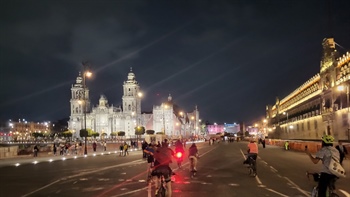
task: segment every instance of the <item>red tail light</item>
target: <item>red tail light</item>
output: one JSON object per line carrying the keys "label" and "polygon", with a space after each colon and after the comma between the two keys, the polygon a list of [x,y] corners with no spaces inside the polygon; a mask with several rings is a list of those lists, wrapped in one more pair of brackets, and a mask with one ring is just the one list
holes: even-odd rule
{"label": "red tail light", "polygon": [[181,152],[177,152],[176,155],[177,158],[181,158],[182,157],[182,153]]}

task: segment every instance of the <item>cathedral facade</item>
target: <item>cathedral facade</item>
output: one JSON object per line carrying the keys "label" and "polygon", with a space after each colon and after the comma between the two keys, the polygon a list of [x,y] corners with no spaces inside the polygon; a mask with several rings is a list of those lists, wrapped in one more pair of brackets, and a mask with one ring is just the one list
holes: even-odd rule
{"label": "cathedral facade", "polygon": [[71,90],[70,108],[71,112],[70,119],[68,123],[68,128],[73,132],[73,138],[80,139],[80,130],[86,128],[110,138],[111,133],[123,131],[125,134],[126,138],[133,138],[135,135],[135,127],[142,126],[147,130],[153,130],[156,132],[161,132],[168,136],[172,137],[198,135],[200,130],[199,125],[200,124],[199,113],[197,107],[190,113],[181,110],[177,105],[173,103],[170,93],[167,101],[158,106],[153,106],[152,113],[141,113],[141,106],[140,87],[131,68],[126,81],[124,81],[123,87],[122,106],[117,106],[109,105],[108,101],[105,95],[101,95],[97,106],[91,108],[90,103],[89,91],[88,87],[84,87],[82,74],[80,73],[76,80],[75,84],[72,85]]}
{"label": "cathedral facade", "polygon": [[275,105],[267,105],[266,110],[266,117],[268,121],[269,129],[268,135],[270,138],[291,139],[320,139],[323,134],[331,134],[338,140],[350,140],[350,112],[349,97],[350,75],[350,53],[346,52],[341,55],[336,48],[336,43],[333,38],[325,38],[322,43],[323,49],[323,54],[320,63],[320,71],[288,95],[282,99],[276,98]]}

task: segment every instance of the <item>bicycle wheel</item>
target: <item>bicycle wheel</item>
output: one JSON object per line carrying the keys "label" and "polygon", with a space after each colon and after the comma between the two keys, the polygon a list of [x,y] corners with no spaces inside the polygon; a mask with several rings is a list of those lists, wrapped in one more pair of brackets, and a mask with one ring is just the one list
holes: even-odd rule
{"label": "bicycle wheel", "polygon": [[311,197],[317,197],[318,193],[318,189],[316,185],[315,188],[314,186],[311,192]]}
{"label": "bicycle wheel", "polygon": [[335,193],[332,193],[328,196],[331,197],[338,197],[340,196]]}
{"label": "bicycle wheel", "polygon": [[253,170],[251,166],[252,165],[249,165],[248,170],[248,175],[249,175],[253,174]]}
{"label": "bicycle wheel", "polygon": [[162,184],[158,190],[158,192],[156,196],[157,197],[165,197],[165,194],[166,190]]}

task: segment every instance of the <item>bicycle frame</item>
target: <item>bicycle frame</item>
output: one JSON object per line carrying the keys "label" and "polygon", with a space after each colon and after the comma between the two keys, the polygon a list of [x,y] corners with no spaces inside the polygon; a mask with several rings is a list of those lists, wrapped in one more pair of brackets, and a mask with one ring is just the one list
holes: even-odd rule
{"label": "bicycle frame", "polygon": [[[335,179],[332,179],[327,188],[327,196],[330,197],[339,197],[335,192],[335,183],[337,179],[338,178],[333,178]],[[309,176],[312,175],[315,182],[318,182],[319,180],[320,174],[318,173],[312,173],[306,172],[306,174],[309,180]],[[318,195],[318,185],[317,185],[315,186],[314,186],[311,192],[311,197],[317,197]]]}

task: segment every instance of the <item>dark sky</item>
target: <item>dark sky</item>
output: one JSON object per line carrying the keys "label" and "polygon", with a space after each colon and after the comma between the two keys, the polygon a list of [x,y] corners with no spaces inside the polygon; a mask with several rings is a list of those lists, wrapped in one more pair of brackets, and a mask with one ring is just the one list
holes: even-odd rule
{"label": "dark sky", "polygon": [[142,101],[142,111],[151,111],[153,106],[165,101],[170,92],[175,103],[188,111],[192,111],[197,104],[202,119],[220,123],[231,123],[240,121],[251,122],[264,117],[266,104],[274,104],[276,96],[282,98],[319,72],[323,38],[333,35],[341,53],[350,50],[350,1],[344,0],[332,1],[331,7],[328,0],[259,0],[255,1],[243,0],[212,1],[200,0],[98,0],[94,1],[80,0],[0,0],[0,119],[24,118],[30,121],[57,120],[70,116],[70,89],[82,67],[80,62],[89,61],[95,77],[87,81],[91,93],[92,103],[96,105],[101,94],[105,94],[110,104],[121,106],[122,96],[122,85],[131,66],[145,95]]}

